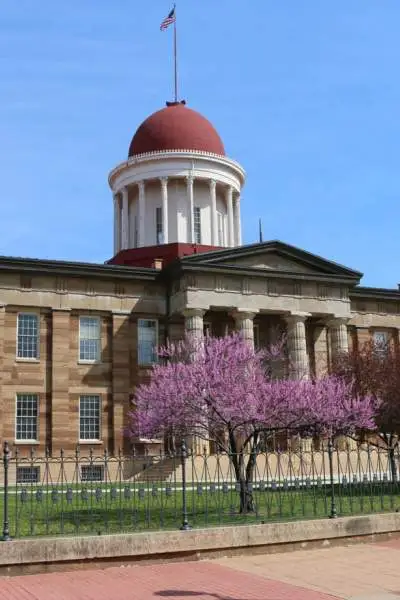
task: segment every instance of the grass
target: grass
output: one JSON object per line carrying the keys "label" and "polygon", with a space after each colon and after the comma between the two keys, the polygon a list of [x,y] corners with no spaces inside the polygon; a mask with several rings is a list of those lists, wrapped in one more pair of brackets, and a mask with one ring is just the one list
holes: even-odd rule
{"label": "grass", "polygon": [[[166,484],[148,484],[108,485],[91,483],[70,487],[30,485],[9,489],[9,517],[10,533],[12,537],[59,535],[107,534],[121,532],[135,532],[149,530],[178,529],[182,522],[182,490]],[[256,512],[241,515],[239,495],[234,486],[215,487],[189,484],[187,492],[187,507],[189,523],[194,527],[199,527],[318,518],[328,518],[331,508],[331,490],[330,486],[288,487],[253,491]],[[337,515],[343,516],[400,510],[400,485],[387,482],[383,483],[364,483],[334,486]],[[2,515],[4,497],[0,494],[0,508]]]}

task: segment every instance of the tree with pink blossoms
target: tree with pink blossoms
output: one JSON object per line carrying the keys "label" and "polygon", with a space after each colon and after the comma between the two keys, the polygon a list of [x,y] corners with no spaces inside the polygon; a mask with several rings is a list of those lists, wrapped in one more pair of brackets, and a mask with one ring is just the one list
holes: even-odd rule
{"label": "tree with pink blossoms", "polygon": [[240,490],[241,512],[254,510],[249,484],[252,480],[257,456],[267,435],[280,430],[294,430],[302,435],[351,435],[358,429],[374,429],[375,405],[371,397],[357,397],[351,384],[338,377],[327,377],[315,381],[286,379],[274,379],[270,365],[282,357],[282,348],[280,344],[263,351],[257,351],[237,333],[222,338],[206,337],[200,341],[188,338],[160,349],[160,362],[153,367],[149,383],[138,387],[135,394],[130,419],[129,433],[133,436],[160,438],[173,435],[180,438],[194,435],[214,443],[229,456]]}

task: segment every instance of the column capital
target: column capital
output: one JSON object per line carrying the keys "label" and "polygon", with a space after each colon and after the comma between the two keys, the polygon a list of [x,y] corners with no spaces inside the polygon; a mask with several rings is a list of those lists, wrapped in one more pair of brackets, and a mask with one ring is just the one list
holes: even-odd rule
{"label": "column capital", "polygon": [[186,177],[185,175],[186,183],[189,186],[193,185],[194,181],[194,179],[195,179],[193,175],[187,175]]}
{"label": "column capital", "polygon": [[225,188],[225,194],[228,196],[232,196],[233,199],[233,194],[234,190],[233,186],[229,184],[227,184]]}
{"label": "column capital", "polygon": [[185,318],[196,317],[203,317],[205,313],[206,313],[208,309],[204,308],[186,308],[181,311],[181,313]]}
{"label": "column capital", "polygon": [[145,181],[143,180],[138,181],[137,183],[139,190],[140,191],[144,191],[145,187]]}
{"label": "column capital", "polygon": [[241,321],[245,319],[248,319],[253,320],[258,313],[258,311],[243,309],[236,309],[231,312],[231,316],[236,320],[234,321]]}
{"label": "column capital", "polygon": [[164,176],[165,177],[160,177],[159,179],[161,183],[161,186],[166,188],[167,187],[169,178]]}
{"label": "column capital", "polygon": [[120,191],[122,195],[123,199],[128,197],[128,188],[129,187],[126,186],[122,187]]}
{"label": "column capital", "polygon": [[342,325],[347,325],[350,319],[350,317],[336,316],[332,316],[327,322],[327,326],[330,327],[338,327]]}
{"label": "column capital", "polygon": [[211,190],[215,190],[216,189],[216,185],[217,183],[215,179],[212,179],[209,181],[209,185]]}
{"label": "column capital", "polygon": [[311,316],[311,313],[301,312],[293,312],[288,314],[283,317],[287,324],[293,324],[301,322],[305,322],[307,318]]}

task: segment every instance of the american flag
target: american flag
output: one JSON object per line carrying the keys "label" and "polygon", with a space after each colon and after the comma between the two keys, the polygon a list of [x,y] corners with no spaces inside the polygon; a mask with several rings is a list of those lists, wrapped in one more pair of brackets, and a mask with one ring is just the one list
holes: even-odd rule
{"label": "american flag", "polygon": [[175,10],[175,6],[170,12],[167,17],[163,20],[161,24],[160,29],[162,31],[166,30],[171,24],[175,23],[176,19]]}

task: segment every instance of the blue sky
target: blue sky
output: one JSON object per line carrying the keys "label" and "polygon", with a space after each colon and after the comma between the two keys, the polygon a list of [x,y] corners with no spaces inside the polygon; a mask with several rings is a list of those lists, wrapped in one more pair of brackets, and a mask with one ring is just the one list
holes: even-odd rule
{"label": "blue sky", "polygon": [[[181,96],[213,122],[224,140],[228,155],[242,163],[249,177],[242,198],[244,243],[257,241],[259,216],[263,218],[264,239],[280,239],[364,272],[363,284],[395,288],[400,280],[399,266],[400,248],[400,76],[400,0],[246,0],[178,0]],[[103,262],[112,255],[112,200],[106,179],[111,168],[125,158],[131,137],[139,123],[172,96],[171,30],[160,34],[159,25],[172,6],[168,0],[70,0],[61,3],[48,0],[0,0],[0,154],[1,189],[0,254]]]}

